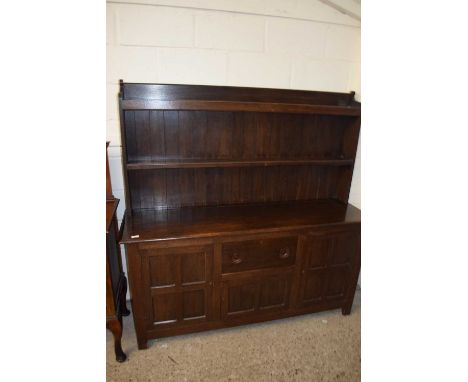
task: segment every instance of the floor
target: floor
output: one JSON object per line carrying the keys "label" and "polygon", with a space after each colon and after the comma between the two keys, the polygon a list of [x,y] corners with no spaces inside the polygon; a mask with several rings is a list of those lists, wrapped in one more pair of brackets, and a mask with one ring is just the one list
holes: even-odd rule
{"label": "floor", "polygon": [[163,382],[176,381],[256,381],[360,381],[360,322],[361,316],[360,291],[357,291],[351,315],[343,317],[338,310],[307,315],[246,326],[161,339],[148,342],[148,349],[140,351],[137,348],[132,316],[124,318],[124,332],[122,346],[128,357],[127,361],[121,364],[115,361],[112,335],[107,332],[107,381],[159,381]]}

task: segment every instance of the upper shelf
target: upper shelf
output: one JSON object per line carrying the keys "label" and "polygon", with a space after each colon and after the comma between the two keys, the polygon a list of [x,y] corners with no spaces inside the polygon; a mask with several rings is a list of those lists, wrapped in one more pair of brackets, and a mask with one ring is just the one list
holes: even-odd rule
{"label": "upper shelf", "polygon": [[359,116],[361,112],[359,102],[354,101],[354,92],[346,93],[257,88],[218,86],[157,84],[124,83],[120,81],[120,94],[121,106],[123,110],[195,110],[218,111],[238,111],[317,114]]}
{"label": "upper shelf", "polygon": [[127,163],[127,170],[133,170],[156,169],[195,168],[233,167],[261,167],[265,166],[302,165],[333,166],[351,166],[355,161],[351,159],[332,159],[328,160],[300,159],[292,159],[290,160],[207,160],[177,160],[155,161],[142,161],[134,163]]}

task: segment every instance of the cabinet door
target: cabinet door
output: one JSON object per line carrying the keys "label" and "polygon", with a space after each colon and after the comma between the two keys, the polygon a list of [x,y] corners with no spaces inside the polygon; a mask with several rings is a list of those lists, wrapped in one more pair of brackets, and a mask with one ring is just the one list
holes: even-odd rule
{"label": "cabinet door", "polygon": [[237,277],[222,283],[222,313],[223,319],[234,319],[278,311],[287,310],[289,306],[292,275],[291,271],[264,276],[248,277]]}
{"label": "cabinet door", "polygon": [[150,328],[172,325],[181,325],[210,320],[211,315],[212,295],[212,249],[209,245],[204,247],[184,247],[145,251],[144,282],[147,292],[147,310],[149,317],[148,324]]}
{"label": "cabinet door", "polygon": [[350,286],[352,267],[358,253],[360,234],[358,231],[341,231],[325,234],[318,234],[312,233],[306,236],[303,247],[301,270],[301,280],[298,301],[299,307],[305,307],[317,304],[333,301],[339,301],[345,299],[347,291]]}

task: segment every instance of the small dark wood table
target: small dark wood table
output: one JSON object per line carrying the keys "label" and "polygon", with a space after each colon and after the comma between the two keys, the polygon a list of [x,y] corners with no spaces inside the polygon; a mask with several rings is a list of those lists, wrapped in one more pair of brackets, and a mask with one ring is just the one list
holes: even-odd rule
{"label": "small dark wood table", "polygon": [[128,316],[130,313],[126,306],[127,281],[122,268],[122,261],[120,247],[118,243],[119,233],[116,215],[119,199],[114,198],[110,186],[109,170],[107,162],[106,210],[106,326],[113,334],[116,359],[119,362],[123,362],[127,358],[121,347],[121,340],[123,327],[122,322],[122,316]]}

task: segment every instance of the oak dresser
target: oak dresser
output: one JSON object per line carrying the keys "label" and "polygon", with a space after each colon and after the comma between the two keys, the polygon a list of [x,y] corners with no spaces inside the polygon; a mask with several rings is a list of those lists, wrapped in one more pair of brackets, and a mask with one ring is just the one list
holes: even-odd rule
{"label": "oak dresser", "polygon": [[354,94],[255,88],[125,83],[121,81],[119,95],[126,210],[122,241],[125,245],[134,320],[139,349],[145,349],[149,339],[269,320],[324,310],[341,309],[344,316],[350,313],[360,269],[360,211],[348,202],[360,127],[360,104],[354,100]]}

